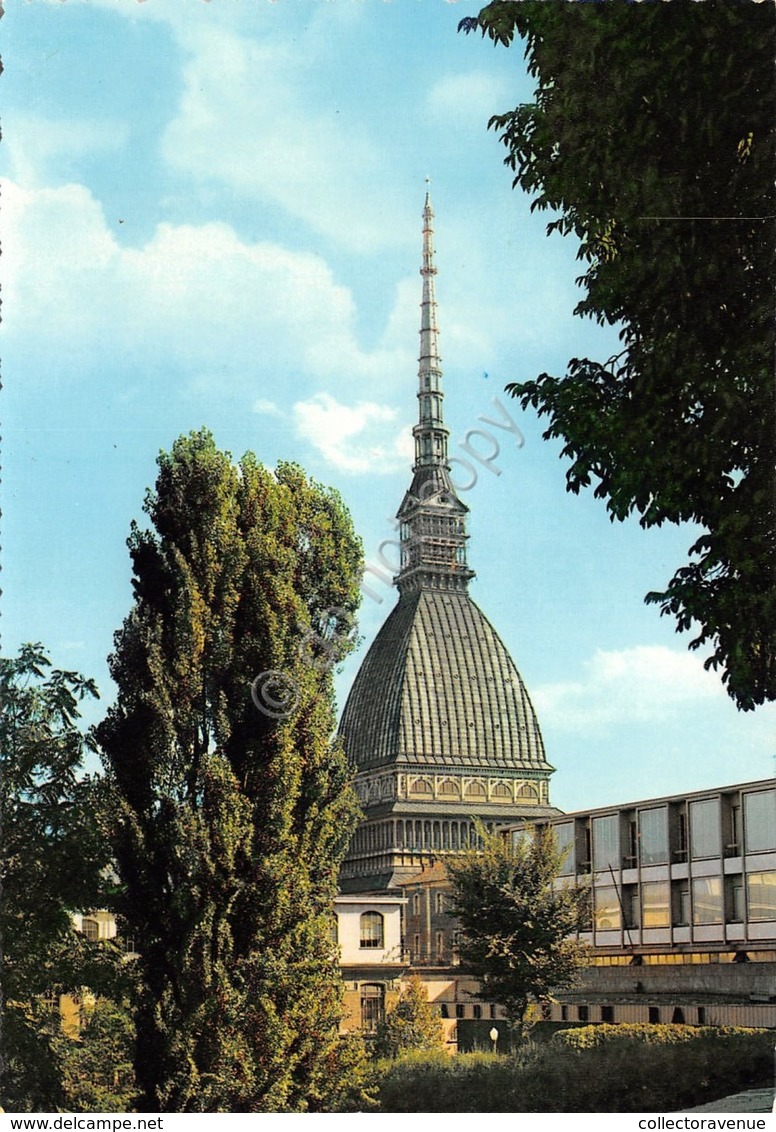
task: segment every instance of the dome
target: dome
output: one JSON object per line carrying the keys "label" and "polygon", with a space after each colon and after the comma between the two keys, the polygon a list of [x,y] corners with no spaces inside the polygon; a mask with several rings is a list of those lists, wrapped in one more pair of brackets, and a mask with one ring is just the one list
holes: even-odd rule
{"label": "dome", "polygon": [[466,592],[422,588],[402,594],[364,659],[345,706],[340,731],[349,759],[359,771],[399,764],[445,768],[547,772],[553,769],[547,762],[537,718],[522,679],[498,634]]}

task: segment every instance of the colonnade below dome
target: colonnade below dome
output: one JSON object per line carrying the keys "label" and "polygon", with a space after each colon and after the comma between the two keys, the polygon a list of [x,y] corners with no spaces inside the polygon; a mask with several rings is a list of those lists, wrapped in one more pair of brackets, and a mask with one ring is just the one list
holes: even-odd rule
{"label": "colonnade below dome", "polygon": [[477,841],[476,821],[489,830],[526,818],[547,818],[560,812],[545,802],[547,781],[528,784],[534,796],[502,807],[497,799],[481,800],[477,803],[442,801],[436,805],[428,799],[425,806],[416,802],[396,800],[387,804],[373,797],[373,804],[364,806],[365,816],[352,838],[340,874],[341,891],[350,893],[391,889],[418,870],[432,864],[438,857],[456,853],[475,845]]}
{"label": "colonnade below dome", "polygon": [[[396,886],[402,879],[435,860],[438,855],[459,852],[477,843],[476,824],[470,819],[390,818],[383,820],[362,822],[352,839],[347,858],[341,870],[340,881],[342,891],[361,891],[370,886],[364,881],[374,881],[374,887],[381,889]],[[486,827],[495,823],[487,822]]]}

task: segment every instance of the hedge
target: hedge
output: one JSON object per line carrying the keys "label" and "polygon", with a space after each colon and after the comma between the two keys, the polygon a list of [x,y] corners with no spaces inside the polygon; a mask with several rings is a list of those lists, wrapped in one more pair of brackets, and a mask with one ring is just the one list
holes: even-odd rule
{"label": "hedge", "polygon": [[430,1058],[418,1055],[377,1067],[379,1112],[663,1112],[692,1107],[772,1079],[774,1032],[765,1030],[697,1028],[682,1026],[622,1026],[587,1027],[557,1034],[548,1044],[528,1044],[511,1057],[484,1053]]}

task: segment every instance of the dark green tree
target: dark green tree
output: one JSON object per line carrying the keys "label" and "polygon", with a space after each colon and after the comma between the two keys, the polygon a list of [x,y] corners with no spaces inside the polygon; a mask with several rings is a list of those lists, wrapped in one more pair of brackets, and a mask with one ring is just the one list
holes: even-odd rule
{"label": "dark green tree", "polygon": [[59,1062],[62,1087],[67,1110],[86,1112],[133,1112],[135,1096],[135,1081],[132,1061],[135,1043],[134,1025],[128,1007],[103,997],[99,997],[84,1010],[78,1034],[68,1034],[60,1028],[54,1041]]}
{"label": "dark green tree", "polygon": [[351,621],[357,605],[362,555],[348,515],[337,494],[308,480],[297,466],[282,463],[274,474],[248,454],[236,466],[204,430],[181,439],[158,460],[158,478],[144,505],[152,528],[133,528],[129,543],[134,572],[134,606],[116,637],[111,666],[119,697],[96,733],[117,799],[114,847],[125,896],[120,909],[137,942],[141,974],[136,1069],[144,1107],[166,1111],[301,1111],[325,1108],[337,1090],[341,985],[330,937],[330,920],[339,864],[358,816],[345,757],[334,735],[332,668],[352,647]]}
{"label": "dark green tree", "polygon": [[78,994],[84,985],[121,993],[119,949],[92,943],[74,929],[73,912],[101,906],[106,902],[104,871],[110,859],[104,816],[103,794],[99,781],[83,775],[84,738],[78,727],[80,701],[97,694],[94,683],[75,672],[56,670],[40,645],[24,645],[15,658],[0,658],[0,815],[2,819],[0,834],[0,927],[2,946],[2,1074],[0,1078],[0,1103],[8,1111],[54,1111],[65,1102],[57,1040],[60,1034],[59,995]]}
{"label": "dark green tree", "polygon": [[398,1001],[378,1026],[374,1046],[374,1052],[377,1057],[397,1058],[402,1052],[416,1050],[439,1051],[443,1049],[443,1034],[440,1016],[429,1002],[427,990],[418,976],[414,975],[407,982]]}
{"label": "dark green tree", "polygon": [[564,853],[559,852],[551,828],[535,826],[514,842],[498,834],[479,829],[480,848],[471,848],[445,862],[452,885],[453,910],[460,923],[459,952],[462,964],[481,981],[481,997],[501,1004],[512,1028],[518,1037],[527,1030],[527,1011],[531,1002],[546,1000],[552,991],[573,985],[583,949],[575,937],[589,914],[589,890],[570,884],[557,884]]}
{"label": "dark green tree", "polygon": [[565,377],[542,376],[507,387],[523,403],[549,418],[545,437],[563,439],[562,455],[570,459],[566,486],[575,493],[592,484],[614,520],[636,513],[644,527],[688,521],[703,529],[667,586],[645,598],[676,618],[677,629],[696,632],[689,647],[712,646],[705,666],[720,670],[730,696],[745,710],[776,697],[776,399],[773,302],[776,279],[776,73],[776,7],[742,0],[579,3],[498,0],[461,25],[506,46],[520,36],[537,86],[534,101],[491,119],[507,148],[515,184],[533,196],[532,207],[555,213],[547,229],[578,237],[584,295],[575,312],[621,328],[622,352],[607,360],[571,359]]}

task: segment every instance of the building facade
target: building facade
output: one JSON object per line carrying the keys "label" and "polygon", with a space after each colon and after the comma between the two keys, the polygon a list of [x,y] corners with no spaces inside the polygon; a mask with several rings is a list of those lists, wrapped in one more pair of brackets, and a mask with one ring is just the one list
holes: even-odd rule
{"label": "building facade", "polygon": [[398,511],[401,565],[395,581],[400,597],[361,665],[344,709],[340,731],[349,759],[356,770],[356,790],[365,816],[350,846],[339,880],[344,893],[389,890],[441,855],[466,847],[473,835],[475,817],[495,826],[527,815],[548,816],[556,812],[549,803],[549,779],[553,769],[547,760],[536,715],[524,684],[502,640],[467,592],[474,573],[467,562],[466,506],[459,500],[450,477],[434,287],[433,211],[427,195],[423,216],[422,296],[418,388],[418,424],[414,427],[415,455],[411,484]]}
{"label": "building facade", "polygon": [[[558,991],[542,1010],[547,1021],[577,1023],[647,1022],[776,1027],[776,780],[771,779],[544,818],[567,853],[559,883],[576,883],[591,887],[591,919],[578,936],[587,949],[576,986]],[[442,859],[402,882],[402,942],[408,973],[420,974],[443,1018],[477,1021],[504,1017],[500,1007],[476,997],[476,983],[458,968],[457,925],[451,910],[450,887]],[[505,837],[522,838],[534,823],[522,822],[502,830]]]}
{"label": "building facade", "polygon": [[[700,1024],[776,1025],[776,780],[770,779],[567,814],[546,821],[566,852],[560,883],[583,883],[592,889],[591,921],[579,935],[589,954],[574,992],[560,992],[548,1015],[554,1020],[686,1022]],[[509,832],[514,839],[525,835],[525,824]]]}
{"label": "building facade", "polygon": [[[368,894],[340,896],[335,902],[336,929],[340,966],[345,989],[342,1032],[359,1031],[369,1037],[376,1034],[379,1024],[396,1004],[409,977],[419,976],[431,1003],[439,1013],[445,1046],[451,1053],[457,1051],[460,1022],[467,1020],[496,1020],[504,1017],[501,1008],[478,998],[479,985],[476,979],[461,970],[449,949],[425,961],[419,950],[413,954],[407,943],[420,937],[415,930],[416,921],[425,920],[429,898],[429,885],[445,879],[440,866],[435,866],[428,874],[424,872],[405,886],[411,895]],[[429,924],[438,924],[437,914],[431,911],[439,902],[435,894],[428,909]],[[448,928],[452,923],[451,917],[444,911]]]}

